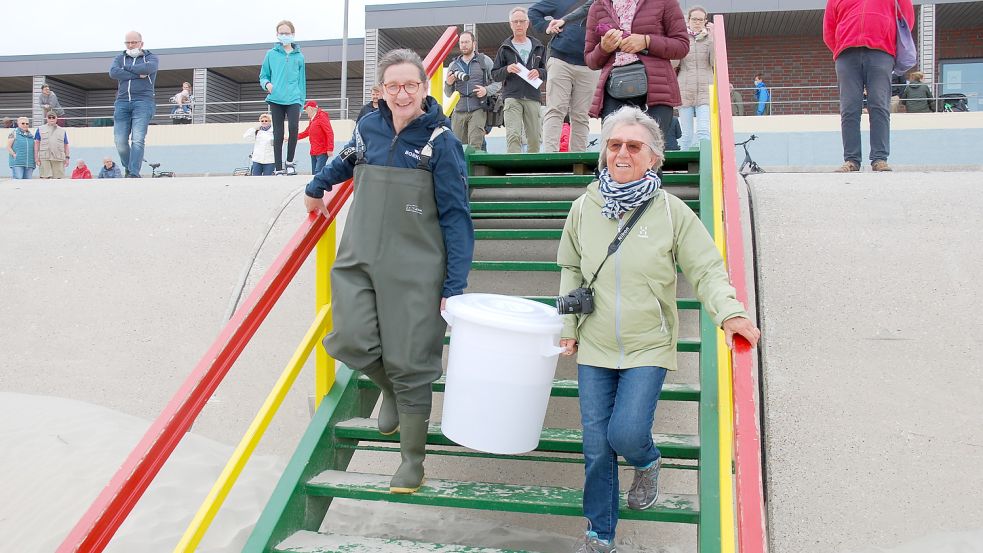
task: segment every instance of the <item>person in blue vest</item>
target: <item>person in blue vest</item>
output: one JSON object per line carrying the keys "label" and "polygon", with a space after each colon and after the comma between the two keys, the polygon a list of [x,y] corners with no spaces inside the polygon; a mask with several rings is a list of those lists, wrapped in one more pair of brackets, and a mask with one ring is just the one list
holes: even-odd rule
{"label": "person in blue vest", "polygon": [[156,55],[145,49],[141,34],[135,31],[130,31],[125,36],[124,44],[127,49],[115,57],[108,76],[119,82],[113,114],[114,140],[127,178],[139,178],[142,164],[144,160],[145,140],[149,124],[155,112],[155,85],[159,62]]}
{"label": "person in blue vest", "polygon": [[423,464],[432,399],[432,383],[442,375],[443,338],[447,326],[440,314],[448,298],[464,293],[473,255],[474,235],[468,200],[467,171],[461,142],[451,130],[439,104],[428,93],[428,79],[420,57],[410,50],[398,49],[384,54],[377,70],[384,94],[377,111],[365,115],[356,125],[353,138],[306,186],[305,208],[329,216],[322,195],[349,178],[354,178],[354,196],[331,274],[334,330],[323,341],[328,354],[370,378],[383,392],[378,424],[382,434],[400,433],[401,464],[391,480],[390,493],[414,493],[424,482]]}
{"label": "person in blue vest", "polygon": [[17,127],[10,132],[7,140],[8,162],[13,179],[31,179],[36,164],[34,153],[34,136],[30,131],[30,120],[26,117],[20,117],[17,121]]}
{"label": "person in blue vest", "polygon": [[[301,107],[306,102],[306,70],[304,57],[295,41],[295,28],[292,22],[283,19],[276,26],[277,44],[267,52],[261,67],[259,79],[260,86],[268,93],[266,100],[270,107],[273,127],[275,175],[296,175],[294,159],[298,138]],[[284,122],[286,118],[288,128],[286,166],[283,161]]]}

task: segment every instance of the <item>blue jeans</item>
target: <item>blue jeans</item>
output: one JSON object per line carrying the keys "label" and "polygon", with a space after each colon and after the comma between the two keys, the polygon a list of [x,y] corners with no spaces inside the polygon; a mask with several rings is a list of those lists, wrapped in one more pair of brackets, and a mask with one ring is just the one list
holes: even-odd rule
{"label": "blue jeans", "polygon": [[34,167],[11,166],[12,179],[31,179],[33,173]]}
{"label": "blue jeans", "polygon": [[250,176],[269,176],[273,175],[275,167],[274,163],[263,164],[256,162],[252,162],[251,167]]}
{"label": "blue jeans", "polygon": [[328,155],[326,152],[325,154],[315,155],[311,155],[312,171],[312,175],[317,175],[320,171],[325,165],[328,159]]}
{"label": "blue jeans", "polygon": [[128,174],[139,176],[144,159],[145,139],[149,123],[155,112],[155,105],[153,99],[122,100],[118,98],[114,104],[114,139],[121,163]]}
{"label": "blue jeans", "polygon": [[863,104],[863,93],[866,88],[870,127],[870,161],[887,161],[890,151],[890,113],[891,79],[894,62],[894,57],[883,51],[860,47],[845,49],[836,59],[835,66],[839,88],[841,127],[841,134],[843,146],[843,159],[860,165],[862,160],[860,123]]}
{"label": "blue jeans", "polygon": [[[710,105],[700,105],[698,106],[683,106],[679,107],[679,119],[681,127],[681,137],[679,145],[681,150],[686,150],[696,146],[698,147],[701,140],[710,140]],[[696,130],[694,137],[693,118],[695,114],[696,120]]]}
{"label": "blue jeans", "polygon": [[660,367],[649,366],[626,369],[612,369],[578,364],[579,396],[582,423],[585,464],[585,480],[583,502],[584,513],[599,538],[610,541],[614,539],[620,501],[618,470],[618,454],[634,467],[642,467],[658,460],[661,456],[652,439],[652,429],[657,402],[662,389],[667,370]]}

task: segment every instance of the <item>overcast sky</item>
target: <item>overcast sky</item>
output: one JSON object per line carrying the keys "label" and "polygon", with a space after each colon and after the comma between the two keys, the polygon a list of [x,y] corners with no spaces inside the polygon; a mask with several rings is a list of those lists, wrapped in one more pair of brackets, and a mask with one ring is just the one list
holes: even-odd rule
{"label": "overcast sky", "polygon": [[[121,50],[124,33],[131,29],[141,31],[147,49],[230,44],[274,42],[276,22],[283,19],[291,20],[297,27],[297,41],[343,38],[343,0],[198,0],[174,2],[144,2],[126,3],[104,0],[45,0],[42,10],[33,2],[4,0],[0,13],[7,30],[0,41],[0,56]],[[407,3],[417,0],[349,0],[349,37],[364,37],[364,5]],[[49,16],[57,18],[54,26],[33,24]],[[17,32],[9,32],[24,25],[28,27]],[[181,5],[185,9],[170,9]]]}

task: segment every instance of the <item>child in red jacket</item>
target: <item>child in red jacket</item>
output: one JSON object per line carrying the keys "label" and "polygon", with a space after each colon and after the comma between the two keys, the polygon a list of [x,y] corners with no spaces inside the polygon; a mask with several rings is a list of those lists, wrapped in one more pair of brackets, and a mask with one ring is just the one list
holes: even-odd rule
{"label": "child in red jacket", "polygon": [[329,116],[325,111],[321,110],[315,101],[309,99],[304,106],[304,110],[310,120],[308,127],[298,135],[298,139],[310,138],[310,152],[312,168],[312,174],[317,175],[325,165],[328,158],[333,154],[334,136]]}

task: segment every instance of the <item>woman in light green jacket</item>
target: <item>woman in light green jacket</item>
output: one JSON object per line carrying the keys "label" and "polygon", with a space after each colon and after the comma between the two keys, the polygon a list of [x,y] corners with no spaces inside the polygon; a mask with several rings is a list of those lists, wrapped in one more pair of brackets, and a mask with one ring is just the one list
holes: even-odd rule
{"label": "woman in light green jacket", "polygon": [[[737,332],[755,346],[760,335],[730,285],[722,259],[703,224],[682,200],[661,190],[657,172],[664,158],[664,143],[658,125],[640,109],[627,105],[603,120],[599,178],[574,202],[564,227],[557,258],[561,269],[561,295],[593,282],[593,313],[566,315],[561,343],[566,355],[577,354],[586,475],[583,505],[589,525],[581,552],[612,552],[619,508],[618,459],[619,454],[636,468],[627,500],[630,509],[646,509],[655,504],[661,455],[651,438],[655,409],[667,370],[675,370],[678,316],[676,306],[677,263],[705,308],[725,332],[728,346]],[[609,245],[638,209],[644,210],[619,247],[605,263]]]}

